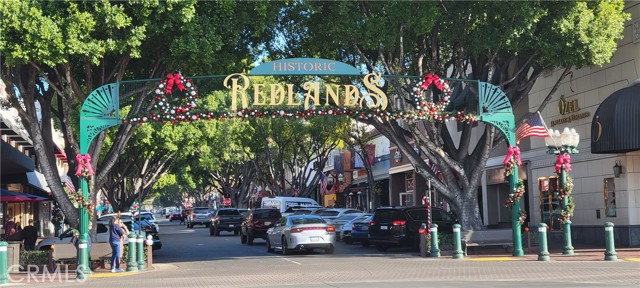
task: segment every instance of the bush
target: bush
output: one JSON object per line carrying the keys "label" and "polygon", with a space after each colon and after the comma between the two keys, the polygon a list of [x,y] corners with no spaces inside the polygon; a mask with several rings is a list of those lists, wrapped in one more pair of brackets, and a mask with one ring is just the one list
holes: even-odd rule
{"label": "bush", "polygon": [[29,251],[24,250],[20,251],[20,265],[24,267],[28,265],[47,265],[48,263],[48,255],[49,251]]}

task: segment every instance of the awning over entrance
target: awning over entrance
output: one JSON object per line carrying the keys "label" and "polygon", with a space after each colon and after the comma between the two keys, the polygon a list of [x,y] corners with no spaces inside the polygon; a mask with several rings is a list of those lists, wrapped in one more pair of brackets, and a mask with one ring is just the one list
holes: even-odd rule
{"label": "awning over entrance", "polygon": [[34,195],[23,193],[16,192],[3,189],[0,189],[0,202],[38,202],[48,200],[47,198],[41,197]]}
{"label": "awning over entrance", "polygon": [[618,153],[640,150],[640,82],[638,84],[618,90],[604,100],[600,105],[596,111],[593,118],[591,130],[591,153],[597,154]]}

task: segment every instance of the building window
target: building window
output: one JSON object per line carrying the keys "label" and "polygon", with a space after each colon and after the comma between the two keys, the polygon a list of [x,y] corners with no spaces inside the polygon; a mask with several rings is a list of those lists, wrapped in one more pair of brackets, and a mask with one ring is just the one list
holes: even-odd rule
{"label": "building window", "polygon": [[605,213],[606,217],[617,217],[616,209],[615,185],[614,178],[604,178],[604,195],[605,209]]}
{"label": "building window", "polygon": [[557,230],[561,228],[561,218],[562,206],[558,198],[559,194],[559,180],[557,176],[552,177],[546,177],[538,178],[538,184],[540,195],[540,211],[541,215],[540,221],[548,225],[551,230]]}

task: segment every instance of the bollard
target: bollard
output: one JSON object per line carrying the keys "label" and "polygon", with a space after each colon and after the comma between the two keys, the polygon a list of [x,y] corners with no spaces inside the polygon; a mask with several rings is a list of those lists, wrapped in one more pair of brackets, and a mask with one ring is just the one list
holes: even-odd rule
{"label": "bollard", "polygon": [[90,251],[89,252],[88,241],[86,240],[82,239],[78,241],[78,256],[81,259],[85,259],[88,261],[78,261],[78,266],[76,270],[76,278],[80,280],[88,279],[87,278],[91,272],[90,268],[90,264],[88,260]]}
{"label": "bollard", "polygon": [[539,240],[539,241],[538,261],[550,261],[550,258],[547,245],[547,225],[544,223],[540,223],[538,224]]}
{"label": "bollard", "polygon": [[420,256],[423,257],[427,257],[428,250],[427,247],[427,234],[428,236],[426,225],[425,223],[422,223],[421,226],[418,231],[419,235],[419,240]]}
{"label": "bollard", "polygon": [[434,223],[434,224],[431,225],[431,230],[430,228],[431,234],[431,257],[440,257],[440,251],[438,247],[438,236],[437,231],[438,225]]}
{"label": "bollard", "polygon": [[147,268],[152,269],[153,267],[153,262],[152,258],[153,252],[152,254],[153,249],[152,244],[153,246],[153,239],[151,235],[148,235],[146,240],[145,241],[147,254],[146,267],[149,267]]}
{"label": "bollard", "polygon": [[136,253],[137,243],[136,238],[136,234],[135,232],[131,232],[128,237],[128,258],[127,267],[126,271],[129,272],[133,271],[137,271]]}
{"label": "bollard", "polygon": [[605,260],[608,261],[613,261],[617,260],[617,253],[615,252],[615,248],[614,237],[613,228],[614,224],[611,222],[606,222],[605,225],[605,245],[606,243]]}
{"label": "bollard", "polygon": [[4,241],[1,241],[0,244],[0,284],[5,284],[9,282],[8,273],[7,253],[7,249],[8,243]]}
{"label": "bollard", "polygon": [[459,224],[454,224],[453,227],[453,254],[452,258],[455,259],[463,259],[464,257],[464,253],[461,248],[461,230],[460,232],[461,225]]}
{"label": "bollard", "polygon": [[137,258],[138,270],[140,271],[144,271],[145,269],[144,254],[144,236],[141,234],[145,233],[141,230],[136,240],[137,244]]}

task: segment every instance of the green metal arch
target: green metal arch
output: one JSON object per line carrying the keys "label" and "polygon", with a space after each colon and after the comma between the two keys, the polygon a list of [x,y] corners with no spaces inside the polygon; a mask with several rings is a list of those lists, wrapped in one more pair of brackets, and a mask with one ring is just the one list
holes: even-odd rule
{"label": "green metal arch", "polygon": [[82,106],[80,116],[80,154],[86,154],[93,139],[101,132],[113,126],[123,123],[119,118],[119,83],[110,83],[97,88],[88,95]]}
{"label": "green metal arch", "polygon": [[511,104],[506,94],[499,88],[489,83],[483,82],[479,82],[478,108],[479,120],[491,124],[500,130],[505,136],[509,145],[514,146],[516,145],[515,132],[515,120]]}

